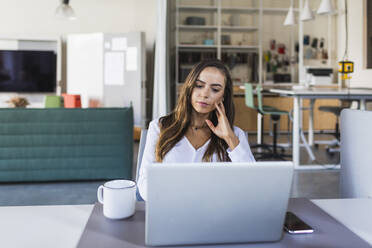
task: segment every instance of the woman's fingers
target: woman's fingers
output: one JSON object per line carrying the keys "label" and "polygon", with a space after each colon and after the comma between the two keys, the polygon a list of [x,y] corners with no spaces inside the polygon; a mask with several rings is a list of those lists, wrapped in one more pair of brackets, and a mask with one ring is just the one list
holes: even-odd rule
{"label": "woman's fingers", "polygon": [[208,120],[205,120],[209,128],[210,128],[214,133],[216,128],[211,121],[207,119]]}
{"label": "woman's fingers", "polygon": [[218,102],[220,103],[215,103],[216,108],[219,112],[221,114],[225,115],[225,109],[223,103],[224,102]]}
{"label": "woman's fingers", "polygon": [[223,115],[225,115],[225,113],[221,107],[220,104],[222,103],[215,103],[216,108],[218,112],[218,114]]}
{"label": "woman's fingers", "polygon": [[216,101],[215,106],[218,112],[222,111],[221,110],[219,106],[219,102],[218,104]]}
{"label": "woman's fingers", "polygon": [[225,114],[225,108],[223,102],[221,101],[220,103],[221,107],[220,107],[222,112]]}
{"label": "woman's fingers", "polygon": [[221,111],[217,103],[215,103],[216,110],[216,114],[218,118],[220,117],[221,113]]}
{"label": "woman's fingers", "polygon": [[216,110],[217,116],[218,118],[223,117],[227,118],[225,112],[224,107],[222,102],[220,103],[215,103],[216,108],[217,112]]}

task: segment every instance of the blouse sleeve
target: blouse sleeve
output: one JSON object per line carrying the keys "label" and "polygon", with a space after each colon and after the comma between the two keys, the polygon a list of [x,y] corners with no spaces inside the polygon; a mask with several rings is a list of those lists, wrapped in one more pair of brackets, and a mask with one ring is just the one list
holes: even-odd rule
{"label": "blouse sleeve", "polygon": [[139,173],[139,176],[137,184],[139,192],[142,198],[146,201],[147,197],[147,169],[149,165],[156,161],[155,156],[155,150],[157,141],[158,141],[160,130],[158,122],[159,122],[159,118],[150,122],[149,127],[147,134],[145,147],[144,149],[143,156]]}
{"label": "blouse sleeve", "polygon": [[229,147],[227,150],[229,156],[232,162],[255,162],[255,159],[251,151],[250,147],[248,143],[248,137],[244,132],[244,131],[239,128],[234,126],[234,132],[236,136],[237,136],[239,140],[239,144],[232,151]]}

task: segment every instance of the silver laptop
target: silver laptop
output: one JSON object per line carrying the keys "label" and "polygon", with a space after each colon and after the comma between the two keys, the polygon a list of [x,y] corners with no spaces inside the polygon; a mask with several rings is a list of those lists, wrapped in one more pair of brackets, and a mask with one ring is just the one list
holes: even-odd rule
{"label": "silver laptop", "polygon": [[292,162],[258,162],[256,163],[194,163],[154,164],[148,168],[148,193],[146,205],[146,244],[151,246],[170,245],[235,243],[276,241],[280,239],[282,235],[283,225],[292,183],[293,169]]}

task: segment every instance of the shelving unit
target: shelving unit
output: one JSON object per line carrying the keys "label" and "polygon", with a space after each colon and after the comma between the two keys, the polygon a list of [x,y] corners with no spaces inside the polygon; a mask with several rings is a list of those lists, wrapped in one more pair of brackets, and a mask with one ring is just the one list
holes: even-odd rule
{"label": "shelving unit", "polygon": [[[200,2],[183,0],[176,0],[175,7],[175,59],[174,80],[176,84],[175,90],[177,95],[179,88],[188,72],[196,62],[193,61],[192,57],[202,58],[206,56],[220,59],[228,57],[232,54],[249,54],[254,53],[259,54],[261,50],[259,42],[260,31],[259,22],[259,17],[260,9],[259,4],[260,0],[252,0],[247,6],[226,6],[223,0],[205,0]],[[185,20],[186,16],[203,16],[206,22],[205,25],[186,25]],[[237,23],[232,24],[230,19],[233,15],[237,16]],[[185,54],[190,57],[190,61],[185,60]]]}
{"label": "shelving unit", "polygon": [[[304,71],[305,66],[325,66],[333,68],[334,74],[334,78],[337,82],[337,75],[338,67],[336,51],[337,51],[337,22],[336,20],[338,11],[337,10],[337,1],[333,1],[334,7],[336,10],[333,15],[329,15],[323,16],[317,15],[314,21],[300,23],[299,28],[299,38],[303,39],[304,35],[317,33],[318,37],[325,38],[325,46],[328,53],[328,59],[324,60],[324,59],[313,58],[307,59],[305,56],[306,48],[302,42],[300,43],[299,60],[299,83],[304,83]],[[320,5],[320,0],[316,1],[310,1],[310,8],[312,8],[314,13],[316,13],[316,8]],[[304,4],[304,0],[299,0],[299,5],[301,9]],[[323,26],[323,32],[321,33],[318,28],[313,27]]]}
{"label": "shelving unit", "polygon": [[[180,71],[185,68],[190,69],[192,65],[205,57],[211,57],[222,59],[227,65],[242,65],[247,72],[240,82],[247,81],[261,84],[271,83],[265,81],[264,74],[266,67],[263,57],[265,51],[269,50],[270,39],[275,39],[279,43],[284,43],[286,47],[286,54],[292,62],[295,57],[299,57],[298,61],[288,67],[287,71],[291,76],[292,83],[300,82],[300,69],[309,62],[313,64],[317,61],[304,60],[302,37],[309,27],[299,20],[297,25],[289,27],[282,24],[288,12],[291,1],[263,0],[176,0],[174,3],[175,19],[175,24],[171,34],[174,38],[174,70],[172,76],[176,85],[173,89],[177,92],[184,79],[179,76],[188,74]],[[192,16],[205,17],[205,25],[186,25],[185,19]],[[254,58],[257,77],[253,78],[247,60],[252,54],[256,54]],[[327,64],[331,66],[333,42],[328,34],[326,45],[329,51],[329,58]],[[298,21],[300,11],[303,7],[303,0],[294,0],[294,8]],[[244,67],[242,62],[233,62],[238,57],[246,57]],[[300,40],[298,55],[295,51],[295,44]],[[320,0],[313,3],[315,7],[319,5]],[[328,18],[328,29],[331,25],[329,16]],[[232,61],[225,61],[224,59],[232,57]],[[318,16],[315,18],[327,18]],[[191,59],[194,55],[196,60]],[[314,31],[310,25],[310,30]]]}

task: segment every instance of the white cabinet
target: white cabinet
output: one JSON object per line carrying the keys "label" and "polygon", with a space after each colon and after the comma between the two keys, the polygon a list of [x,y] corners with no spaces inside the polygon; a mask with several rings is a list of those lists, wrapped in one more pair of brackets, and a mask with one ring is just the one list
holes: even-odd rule
{"label": "white cabinet", "polygon": [[145,96],[146,92],[145,81],[146,81],[145,44],[145,37],[143,32],[133,32],[133,33],[115,34],[98,33],[86,34],[76,34],[68,35],[67,42],[67,94],[81,94],[82,107],[89,107],[89,100],[97,100],[101,102],[104,107],[124,107],[132,105],[134,109],[134,124],[143,128],[146,120]]}

